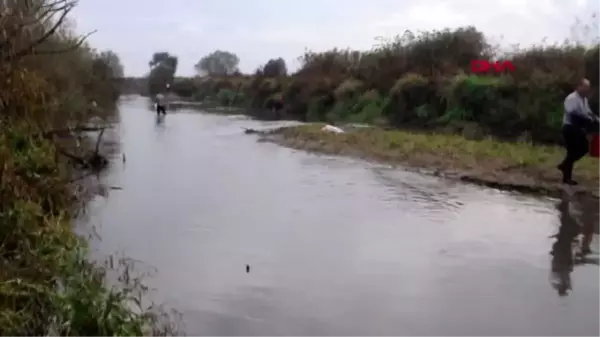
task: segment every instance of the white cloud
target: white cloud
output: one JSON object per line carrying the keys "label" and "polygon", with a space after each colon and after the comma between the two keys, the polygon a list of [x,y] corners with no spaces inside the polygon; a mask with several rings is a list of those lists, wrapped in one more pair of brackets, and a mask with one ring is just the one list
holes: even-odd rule
{"label": "white cloud", "polygon": [[391,37],[407,30],[413,31],[452,28],[469,25],[474,26],[494,41],[507,45],[518,43],[527,45],[541,42],[545,36],[551,43],[571,37],[571,27],[577,17],[588,23],[592,11],[598,12],[598,0],[504,0],[486,1],[464,0],[305,0],[298,2],[267,0],[231,0],[225,3],[217,0],[130,0],[118,2],[114,0],[82,0],[75,14],[82,31],[99,30],[91,40],[100,49],[112,49],[122,55],[127,71],[136,74],[145,72],[147,60],[154,50],[167,50],[180,57],[181,73],[191,73],[195,62],[204,55],[216,49],[229,50],[238,54],[244,71],[251,71],[271,58],[283,56],[290,65],[306,48],[317,51],[338,47],[345,48],[368,49],[374,45],[378,36]]}
{"label": "white cloud", "polygon": [[570,37],[570,26],[574,23],[576,16],[585,16],[586,11],[581,9],[586,5],[586,0],[580,0],[576,7],[565,1],[547,0],[512,0],[490,1],[485,2],[465,0],[441,0],[437,1],[427,0],[415,4],[406,9],[390,14],[382,20],[374,21],[372,25],[386,31],[388,34],[407,29],[417,29],[424,30],[450,28],[471,25],[476,27],[489,37],[500,42],[505,45],[520,43],[525,45],[539,43],[545,38],[550,42],[558,42]]}
{"label": "white cloud", "polygon": [[441,1],[437,3],[428,3],[413,5],[408,11],[404,10],[389,15],[388,17],[374,23],[374,27],[397,32],[400,30],[413,29],[417,28],[421,30],[442,29],[448,27],[456,27],[470,24],[470,21],[466,14],[456,10],[452,6],[447,3]]}
{"label": "white cloud", "polygon": [[204,30],[203,25],[198,22],[182,21],[184,22],[177,22],[175,25],[179,31],[194,36],[199,36],[203,34]]}

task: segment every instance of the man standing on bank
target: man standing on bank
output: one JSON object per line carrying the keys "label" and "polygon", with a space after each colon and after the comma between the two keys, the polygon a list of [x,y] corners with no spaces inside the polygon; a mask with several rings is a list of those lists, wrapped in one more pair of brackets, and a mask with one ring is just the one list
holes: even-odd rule
{"label": "man standing on bank", "polygon": [[588,104],[587,96],[590,89],[590,82],[586,79],[582,79],[577,85],[575,91],[568,95],[564,102],[564,111],[562,131],[566,151],[566,155],[564,159],[557,167],[562,173],[563,177],[563,183],[570,185],[577,185],[577,182],[572,179],[573,164],[587,154],[589,150],[589,143],[586,132],[593,127],[598,128],[598,117],[593,114]]}

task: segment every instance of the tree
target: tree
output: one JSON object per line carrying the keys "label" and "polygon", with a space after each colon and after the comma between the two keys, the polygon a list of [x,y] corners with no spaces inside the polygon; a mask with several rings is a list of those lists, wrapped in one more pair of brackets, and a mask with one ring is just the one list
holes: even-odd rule
{"label": "tree", "polygon": [[276,58],[278,59],[272,59],[267,62],[263,68],[262,72],[264,76],[269,77],[286,76],[287,74],[287,69],[285,61],[281,58]]}
{"label": "tree", "polygon": [[168,85],[172,85],[175,75],[177,69],[178,61],[177,57],[166,52],[158,52],[154,53],[150,62],[149,61],[150,71],[148,78],[148,91],[151,96],[161,92],[165,91]]}
{"label": "tree", "polygon": [[123,67],[117,54],[111,51],[105,51],[93,56],[92,65],[92,74],[95,84],[91,90],[90,97],[97,97],[94,101],[100,100],[103,97],[109,97],[112,101],[116,101],[120,95],[121,91],[121,85],[120,81],[123,77]]}
{"label": "tree", "polygon": [[203,75],[207,74],[213,76],[231,75],[238,72],[239,59],[237,55],[226,51],[217,50],[203,57],[194,67],[198,74]]}
{"label": "tree", "polygon": [[152,57],[151,61],[149,63],[150,68],[152,69],[158,66],[168,67],[173,69],[174,73],[176,71],[178,63],[178,59],[176,56],[172,55],[167,52],[155,52]]}
{"label": "tree", "polygon": [[112,76],[116,78],[120,78],[124,77],[124,69],[119,57],[117,54],[110,50],[100,52],[99,58],[107,64],[111,70]]}
{"label": "tree", "polygon": [[[105,109],[99,109],[108,114],[118,97],[120,85],[99,59],[100,55],[85,42],[88,35],[79,36],[71,29],[67,17],[77,4],[77,0],[39,0],[31,1],[8,0],[0,2],[0,78],[6,79],[0,85],[0,119],[13,112],[22,117],[22,110],[31,113],[27,117],[30,122],[39,123],[43,128],[61,127],[68,123],[75,123],[89,120],[88,109],[90,101],[96,101],[97,105]],[[44,109],[33,109],[30,105],[42,104]],[[14,95],[15,92],[28,93],[33,96]]]}

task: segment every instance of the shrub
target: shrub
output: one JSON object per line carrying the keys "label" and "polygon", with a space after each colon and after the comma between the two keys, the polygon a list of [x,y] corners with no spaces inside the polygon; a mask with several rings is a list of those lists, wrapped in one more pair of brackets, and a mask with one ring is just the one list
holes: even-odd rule
{"label": "shrub", "polygon": [[0,162],[0,296],[0,335],[136,335],[162,332],[153,330],[154,316],[142,308],[134,307],[141,286],[137,283],[116,285],[112,289],[105,284],[104,269],[89,263],[85,241],[74,234],[70,219],[75,213],[78,199],[70,180],[73,173],[66,161],[60,159],[58,142],[43,136],[52,129],[61,129],[87,122],[93,117],[112,117],[119,94],[122,68],[115,54],[108,52],[97,53],[65,26],[65,17],[77,2],[66,0],[3,1],[0,22]]}
{"label": "shrub", "polygon": [[267,77],[275,77],[286,76],[287,74],[287,67],[285,62],[282,58],[278,58],[276,59],[272,59],[267,62],[264,66],[262,70],[262,75],[266,76]]}
{"label": "shrub", "polygon": [[414,73],[408,73],[396,81],[394,85],[389,91],[389,95],[390,99],[385,108],[384,114],[392,125],[399,126],[405,123],[409,123],[418,120],[423,121],[421,109],[421,117],[417,116],[416,109],[430,103],[435,97],[435,89],[430,80],[422,75]]}
{"label": "shrub", "polygon": [[[474,123],[486,134],[505,138],[522,139],[523,134],[535,142],[552,143],[561,142],[559,131],[562,115],[562,100],[573,88],[574,83],[585,75],[592,82],[591,108],[597,113],[600,108],[598,82],[599,47],[597,43],[591,47],[576,43],[566,43],[559,45],[540,45],[503,52],[489,44],[482,33],[471,27],[414,33],[409,31],[390,40],[383,41],[372,49],[365,51],[335,48],[324,52],[308,51],[299,58],[301,68],[289,77],[275,71],[260,69],[241,87],[233,86],[251,100],[253,107],[261,108],[272,103],[274,94],[281,94],[288,117],[304,120],[384,120],[393,127],[439,128],[462,130],[463,126]],[[515,73],[478,76],[470,73],[470,62],[475,59],[510,59],[516,68]],[[275,68],[276,60],[270,60],[267,68]],[[225,76],[224,81],[233,83],[233,78]]]}

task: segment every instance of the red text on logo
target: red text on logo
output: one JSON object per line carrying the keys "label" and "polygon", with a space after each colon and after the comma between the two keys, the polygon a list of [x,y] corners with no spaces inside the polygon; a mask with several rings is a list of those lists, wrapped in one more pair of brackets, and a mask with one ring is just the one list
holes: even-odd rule
{"label": "red text on logo", "polygon": [[511,61],[505,60],[507,61],[500,61],[490,62],[486,60],[472,60],[471,63],[471,71],[475,73],[487,73],[491,71],[498,73],[501,73],[505,71],[514,72],[515,68]]}

